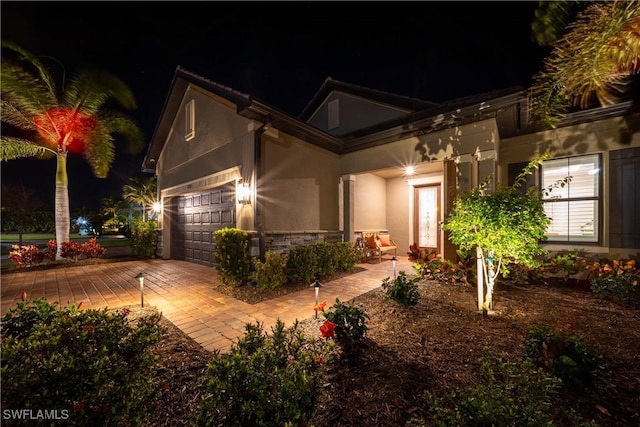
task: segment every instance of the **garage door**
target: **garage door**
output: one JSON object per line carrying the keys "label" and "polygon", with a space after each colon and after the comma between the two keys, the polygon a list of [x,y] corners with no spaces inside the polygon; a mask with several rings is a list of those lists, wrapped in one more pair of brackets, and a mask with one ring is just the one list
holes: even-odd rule
{"label": "garage door", "polygon": [[173,221],[171,244],[171,257],[201,264],[213,265],[213,238],[212,233],[216,230],[226,227],[235,227],[235,185],[231,183],[224,186],[197,193],[180,196],[172,203],[177,214],[176,221]]}

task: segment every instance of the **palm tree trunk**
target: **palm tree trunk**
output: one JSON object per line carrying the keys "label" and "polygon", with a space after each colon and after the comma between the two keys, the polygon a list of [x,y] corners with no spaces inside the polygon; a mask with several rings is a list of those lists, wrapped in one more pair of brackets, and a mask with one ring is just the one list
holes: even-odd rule
{"label": "palm tree trunk", "polygon": [[70,227],[70,216],[68,190],[68,180],[66,162],[67,153],[59,153],[57,156],[56,181],[55,206],[55,218],[56,240],[57,245],[56,260],[62,259],[61,253],[62,243],[69,241]]}

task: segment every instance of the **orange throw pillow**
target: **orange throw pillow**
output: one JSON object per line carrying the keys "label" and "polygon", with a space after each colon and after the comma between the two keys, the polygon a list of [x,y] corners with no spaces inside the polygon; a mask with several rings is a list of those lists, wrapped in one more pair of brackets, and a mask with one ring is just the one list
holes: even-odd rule
{"label": "orange throw pillow", "polygon": [[381,246],[391,246],[390,239],[389,235],[379,235],[379,240],[381,244]]}
{"label": "orange throw pillow", "polygon": [[378,249],[378,246],[376,241],[375,236],[367,236],[366,239],[367,244],[370,249]]}

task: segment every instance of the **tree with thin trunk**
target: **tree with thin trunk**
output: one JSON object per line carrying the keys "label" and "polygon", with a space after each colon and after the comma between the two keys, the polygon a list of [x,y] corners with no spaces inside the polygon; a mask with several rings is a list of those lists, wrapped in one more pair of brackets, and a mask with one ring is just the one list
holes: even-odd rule
{"label": "tree with thin trunk", "polygon": [[511,186],[507,186],[497,183],[494,191],[489,191],[488,186],[489,180],[468,192],[461,193],[455,200],[453,210],[446,219],[442,229],[450,232],[450,241],[466,252],[476,251],[478,262],[478,309],[487,312],[493,309],[493,290],[499,273],[508,274],[508,264],[518,264],[530,267],[535,267],[541,264],[537,256],[547,252],[538,244],[546,238],[545,233],[551,221],[545,212],[541,197],[557,186],[563,187],[570,180],[570,176],[553,184],[548,188],[541,191],[532,186],[523,196],[517,189],[526,182],[526,178],[550,156],[545,153],[529,163]]}
{"label": "tree with thin trunk", "polygon": [[24,157],[55,158],[57,163],[56,172],[55,214],[57,250],[56,258],[61,260],[61,247],[63,242],[69,241],[70,223],[68,188],[67,159],[69,153],[83,155],[96,177],[106,178],[115,158],[115,135],[119,136],[133,154],[143,149],[144,139],[141,129],[132,119],[111,107],[115,105],[125,109],[135,109],[136,105],[133,93],[122,81],[110,73],[99,70],[82,70],[66,82],[63,75],[61,83],[56,84],[53,74],[39,58],[14,43],[2,41],[1,82],[1,121],[9,127],[0,138],[0,160],[5,161]]}
{"label": "tree with thin trunk", "polygon": [[5,213],[11,213],[15,215],[15,223],[19,237],[18,245],[22,246],[23,242],[23,236],[26,227],[33,223],[33,216],[31,212],[35,211],[43,206],[42,202],[37,198],[34,190],[27,188],[21,183],[2,183],[2,211]]}
{"label": "tree with thin trunk", "polygon": [[154,204],[157,200],[157,189],[156,178],[150,177],[145,179],[135,178],[130,178],[131,183],[123,186],[122,194],[125,201],[139,205],[142,208],[144,221],[148,220],[149,214],[153,209]]}
{"label": "tree with thin trunk", "polygon": [[637,102],[640,76],[640,1],[575,2],[562,0],[550,2],[541,2],[532,25],[534,39],[542,46],[552,46],[552,51],[545,61],[542,71],[535,76],[530,92],[532,115],[546,125],[556,127],[559,121],[570,109],[612,105],[626,99],[631,99]]}

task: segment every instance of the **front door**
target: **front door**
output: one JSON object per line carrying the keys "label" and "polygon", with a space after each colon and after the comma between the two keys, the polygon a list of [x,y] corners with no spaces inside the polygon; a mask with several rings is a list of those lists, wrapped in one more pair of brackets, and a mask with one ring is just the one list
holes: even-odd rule
{"label": "front door", "polygon": [[441,184],[430,184],[432,185],[416,186],[414,190],[414,204],[415,208],[414,221],[414,240],[420,248],[431,249],[435,249],[437,254],[441,254],[440,241],[440,202]]}

